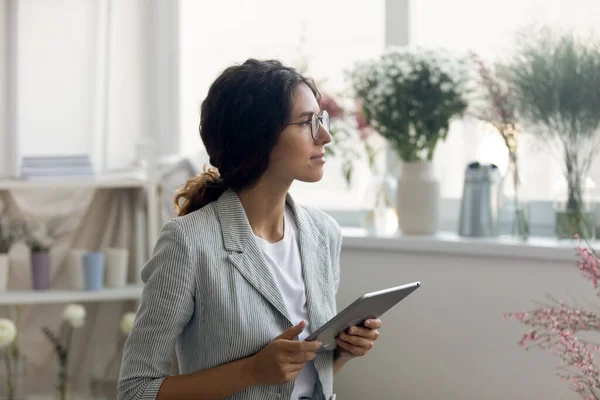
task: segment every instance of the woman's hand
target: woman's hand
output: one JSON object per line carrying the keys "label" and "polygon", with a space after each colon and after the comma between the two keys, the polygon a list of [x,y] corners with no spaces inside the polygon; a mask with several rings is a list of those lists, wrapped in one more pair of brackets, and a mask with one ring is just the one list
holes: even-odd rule
{"label": "woman's hand", "polygon": [[316,356],[316,351],[322,344],[316,341],[296,341],[295,338],[303,331],[307,323],[303,321],[297,325],[290,328],[277,337],[259,352],[251,357],[252,362],[254,379],[257,384],[270,385],[278,385],[295,379],[307,362],[313,360]]}
{"label": "woman's hand", "polygon": [[380,336],[378,329],[382,328],[382,321],[379,319],[370,319],[365,321],[364,326],[354,326],[348,329],[347,332],[342,332],[336,339],[338,347],[336,349],[336,357],[342,359],[349,359],[363,356],[374,347],[375,342]]}

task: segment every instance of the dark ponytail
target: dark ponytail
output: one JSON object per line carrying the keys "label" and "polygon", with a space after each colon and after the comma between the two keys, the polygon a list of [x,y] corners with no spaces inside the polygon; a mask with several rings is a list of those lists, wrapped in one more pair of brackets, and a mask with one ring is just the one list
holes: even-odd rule
{"label": "dark ponytail", "polygon": [[219,173],[217,169],[213,167],[209,168],[204,167],[204,172],[188,180],[185,184],[177,193],[175,199],[175,208],[178,216],[182,216],[199,209],[203,207],[207,204],[219,198],[222,193],[226,190]]}
{"label": "dark ponytail", "polygon": [[279,61],[273,60],[262,61],[250,59],[242,64],[230,67],[224,70],[211,86],[201,107],[200,134],[213,167],[205,170],[202,174],[188,180],[175,196],[175,207],[179,216],[186,215],[216,200],[228,189],[239,190],[256,184],[261,176],[267,168],[270,154],[281,133],[290,120],[294,90],[299,83],[306,83],[319,101],[321,97],[312,80],[304,77],[292,68],[283,66]]}

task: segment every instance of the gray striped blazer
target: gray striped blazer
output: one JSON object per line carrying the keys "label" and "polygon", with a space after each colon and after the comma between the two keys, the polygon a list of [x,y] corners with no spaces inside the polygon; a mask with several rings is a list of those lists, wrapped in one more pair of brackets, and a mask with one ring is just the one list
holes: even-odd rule
{"label": "gray striped blazer", "polygon": [[[176,352],[180,374],[187,374],[214,367],[253,355],[284,331],[293,325],[281,294],[258,246],[238,196],[229,189],[216,201],[186,216],[175,218],[163,226],[151,258],[141,272],[145,285],[133,329],[126,342],[119,382],[119,400],[155,399],[161,384],[170,372],[173,347]],[[298,205],[288,194],[287,201],[296,218],[307,301],[309,330],[318,328],[336,314],[335,294],[339,285],[339,257],[341,245],[341,230],[333,219],[321,211]],[[318,353],[314,362],[319,376],[313,399],[326,400],[333,398],[333,356],[331,352]],[[294,382],[275,386],[255,386],[227,398],[238,400],[290,399]]]}

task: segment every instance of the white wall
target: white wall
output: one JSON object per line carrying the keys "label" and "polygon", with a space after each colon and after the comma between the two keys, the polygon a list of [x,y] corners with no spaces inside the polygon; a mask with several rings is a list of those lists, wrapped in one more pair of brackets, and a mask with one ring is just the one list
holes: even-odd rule
{"label": "white wall", "polygon": [[94,60],[93,56],[95,32],[95,0],[86,0],[50,2],[37,0],[20,0],[18,4],[17,21],[17,51],[18,79],[17,123],[21,155],[68,154],[87,153],[92,150],[92,114]]}
{"label": "white wall", "polygon": [[578,399],[577,395],[570,391],[568,383],[555,376],[560,358],[541,351],[525,351],[516,344],[527,328],[514,321],[503,321],[503,313],[531,308],[533,300],[544,301],[546,292],[569,301],[568,289],[576,296],[585,296],[593,302],[599,302],[590,285],[581,278],[574,262],[545,260],[542,253],[538,261],[512,256],[509,249],[504,257],[458,256],[411,251],[390,251],[359,249],[345,245],[341,257],[342,278],[338,301],[340,309],[364,292],[420,280],[422,287],[382,317],[384,324],[378,344],[366,357],[350,362],[335,379],[335,391],[340,399],[424,399],[462,400],[467,399],[501,400],[512,399]]}
{"label": "white wall", "polygon": [[11,160],[8,154],[9,150],[12,146],[9,136],[9,130],[8,109],[9,105],[8,101],[9,91],[8,81],[9,67],[9,50],[8,45],[10,24],[9,23],[9,16],[10,12],[9,5],[9,0],[0,1],[0,177],[11,176]]}
{"label": "white wall", "polygon": [[134,160],[136,143],[147,127],[145,123],[151,113],[149,109],[144,107],[144,92],[143,79],[140,75],[143,70],[143,28],[141,17],[142,0],[132,1],[111,1],[109,45],[110,60],[108,66],[107,108],[106,115],[107,121],[106,146],[108,150],[106,154],[106,162],[108,169],[126,165]]}
{"label": "white wall", "polygon": [[[133,0],[129,1],[95,0],[48,1],[42,0],[5,0],[0,6],[0,18],[6,18],[8,4],[13,4],[16,11],[9,21],[16,29],[10,39],[17,56],[9,62],[16,64],[16,96],[7,96],[5,62],[7,30],[3,22],[0,37],[0,107],[8,97],[15,109],[14,116],[19,155],[49,155],[83,153],[91,155],[98,171],[131,167],[136,157],[136,147],[141,137],[162,137],[159,154],[171,154],[179,148],[177,100],[178,74],[174,73],[178,64],[177,1],[157,0]],[[0,115],[0,146],[6,150],[6,115],[3,106]]]}
{"label": "white wall", "polygon": [[[7,40],[7,24],[8,2],[4,1],[0,3],[0,149],[5,149],[7,145],[5,141],[7,136],[7,104],[6,100],[7,90],[7,48],[6,44]],[[5,160],[4,157],[0,157],[0,175],[1,177],[6,167],[4,164]],[[0,154],[4,155],[4,150]]]}

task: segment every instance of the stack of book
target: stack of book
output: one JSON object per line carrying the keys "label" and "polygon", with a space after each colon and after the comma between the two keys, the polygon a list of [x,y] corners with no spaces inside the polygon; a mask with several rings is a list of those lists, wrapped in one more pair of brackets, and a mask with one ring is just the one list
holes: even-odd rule
{"label": "stack of book", "polygon": [[93,169],[88,155],[66,155],[62,156],[29,156],[23,157],[21,167],[21,178],[26,180],[47,179],[74,178],[90,178],[94,176]]}

